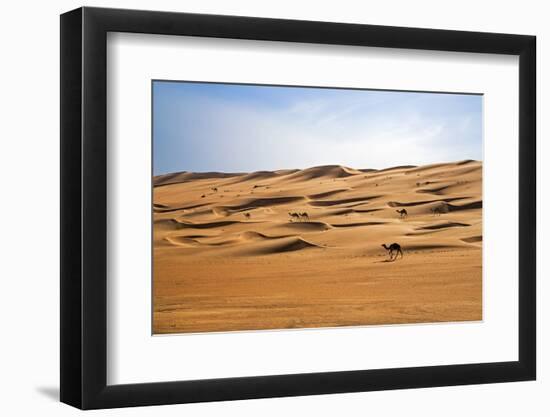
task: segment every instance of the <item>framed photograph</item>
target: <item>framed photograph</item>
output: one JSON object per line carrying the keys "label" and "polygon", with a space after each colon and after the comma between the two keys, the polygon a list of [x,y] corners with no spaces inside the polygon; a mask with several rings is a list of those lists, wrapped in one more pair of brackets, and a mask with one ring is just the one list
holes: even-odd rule
{"label": "framed photograph", "polygon": [[290,20],[94,8],[83,8],[61,15],[61,402],[88,409],[534,380],[536,373],[535,37],[529,36]]}

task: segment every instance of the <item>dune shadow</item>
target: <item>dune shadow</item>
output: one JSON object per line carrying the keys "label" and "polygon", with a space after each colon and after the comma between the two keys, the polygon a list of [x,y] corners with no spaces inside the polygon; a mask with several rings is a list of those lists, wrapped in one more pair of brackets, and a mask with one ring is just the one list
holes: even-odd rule
{"label": "dune shadow", "polygon": [[370,221],[366,222],[358,222],[339,224],[331,224],[332,228],[333,227],[339,228],[350,227],[373,226],[387,224],[387,222],[379,221]]}

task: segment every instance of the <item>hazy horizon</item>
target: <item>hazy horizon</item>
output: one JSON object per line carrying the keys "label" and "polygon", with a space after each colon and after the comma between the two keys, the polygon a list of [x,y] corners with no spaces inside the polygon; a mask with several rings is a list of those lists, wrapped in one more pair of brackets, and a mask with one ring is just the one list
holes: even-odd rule
{"label": "hazy horizon", "polygon": [[[268,170],[264,169],[252,171],[222,171],[218,170],[198,171],[183,170],[154,174],[156,176],[168,175],[176,173],[182,173],[184,172],[202,174],[210,173],[229,174],[246,174],[265,171],[266,172],[284,171],[305,170],[313,168],[330,167],[330,166],[347,168],[361,171],[362,170],[375,170],[380,171],[400,168],[406,166],[413,166],[417,167],[431,164],[406,164],[375,168],[369,167],[356,167],[339,164],[326,164],[322,165],[317,165],[313,166],[296,168],[297,167],[284,167],[272,170]],[[474,162],[482,162],[481,160],[471,159],[460,159],[462,160],[440,161],[433,164],[450,164],[467,160],[470,160]]]}
{"label": "hazy horizon", "polygon": [[291,169],[303,169],[326,165],[339,165],[356,169],[383,169],[395,166],[450,162],[468,159],[482,161],[482,95],[363,90],[302,87],[289,87],[210,83],[153,81],[153,174],[159,175],[183,171],[237,173]]}

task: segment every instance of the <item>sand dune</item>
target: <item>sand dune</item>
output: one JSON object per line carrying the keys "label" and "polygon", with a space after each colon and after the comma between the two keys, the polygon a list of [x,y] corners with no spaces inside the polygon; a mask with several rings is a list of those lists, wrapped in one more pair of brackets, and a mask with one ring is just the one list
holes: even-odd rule
{"label": "sand dune", "polygon": [[463,210],[481,209],[482,207],[482,202],[483,201],[480,200],[476,201],[455,205],[451,204],[447,204],[448,212]]}
{"label": "sand dune", "polygon": [[314,167],[298,171],[288,176],[286,180],[290,181],[294,181],[298,180],[302,181],[306,181],[314,179],[325,178],[333,179],[336,178],[343,178],[351,176],[360,174],[362,171],[355,170],[350,168],[337,165],[329,165],[323,166]]}
{"label": "sand dune", "polygon": [[445,221],[437,223],[426,225],[417,228],[417,230],[427,230],[440,229],[454,227],[467,227],[472,225],[465,223],[464,223]]}
{"label": "sand dune", "polygon": [[375,196],[362,196],[332,200],[317,200],[309,201],[308,204],[315,207],[333,206],[346,205],[350,203],[362,202],[363,203],[370,202],[368,201],[381,197],[377,195]]}
{"label": "sand dune", "polygon": [[175,223],[178,229],[181,228],[189,228],[204,229],[215,228],[232,225],[241,223],[243,222],[230,220],[226,221],[216,221],[200,223],[197,223],[186,221],[175,220]]}
{"label": "sand dune", "polygon": [[166,213],[179,211],[183,211],[187,210],[194,209],[208,205],[208,203],[203,203],[201,204],[196,204],[187,206],[177,207],[171,207],[159,204],[155,204],[154,207],[154,211],[157,213]]}
{"label": "sand dune", "polygon": [[[154,333],[167,333],[338,326],[476,320],[481,320],[482,182],[482,163],[467,160],[423,166],[406,165],[377,170],[365,168],[357,169],[336,165],[246,173],[173,173],[154,178],[154,233]],[[390,263],[381,243],[402,245],[404,257]],[[408,215],[401,218],[397,210],[406,209]],[[290,217],[292,213],[308,215]]]}
{"label": "sand dune", "polygon": [[290,237],[288,236],[269,236],[265,234],[253,231],[246,231],[246,232],[241,233],[240,238],[245,241],[253,241],[260,240],[260,241],[272,239],[277,239],[286,237]]}
{"label": "sand dune", "polygon": [[473,237],[462,238],[461,240],[468,243],[481,242],[482,240],[482,236],[471,236]]}
{"label": "sand dune", "polygon": [[349,223],[337,224],[333,224],[330,226],[335,227],[357,227],[361,226],[378,225],[386,224],[388,222],[376,221],[372,221],[370,222],[363,222]]}
{"label": "sand dune", "polygon": [[279,224],[276,224],[271,227],[272,230],[287,231],[299,234],[303,233],[325,231],[331,229],[331,225],[325,222],[315,221],[307,221],[302,222],[283,222]]}
{"label": "sand dune", "polygon": [[452,201],[465,199],[463,198],[465,197],[453,197],[455,198],[448,197],[450,198],[442,199],[438,199],[426,200],[407,202],[402,202],[392,201],[388,202],[388,206],[393,207],[411,207],[420,205],[424,205],[434,203],[448,203]]}
{"label": "sand dune", "polygon": [[268,243],[263,242],[260,244],[253,246],[247,245],[232,253],[239,255],[246,255],[253,256],[275,254],[279,254],[283,253],[317,248],[318,249],[322,247],[322,246],[312,243],[298,237],[292,237],[288,238],[278,238]]}
{"label": "sand dune", "polygon": [[351,189],[337,189],[335,190],[329,191],[316,194],[309,195],[308,198],[313,199],[321,199],[333,196],[334,195],[349,191]]}
{"label": "sand dune", "polygon": [[283,175],[287,174],[283,172],[260,171],[255,172],[239,176],[237,176],[231,181],[224,185],[233,185],[245,182],[252,181],[258,181],[266,179],[269,179]]}
{"label": "sand dune", "polygon": [[195,239],[187,237],[181,236],[167,236],[169,237],[165,237],[165,240],[170,243],[174,245],[188,246],[195,246],[199,245],[199,242]]}
{"label": "sand dune", "polygon": [[286,196],[284,197],[271,197],[251,199],[246,201],[239,205],[228,207],[224,207],[228,210],[236,212],[238,211],[249,210],[261,207],[268,207],[287,204],[294,203],[305,200],[305,196]]}
{"label": "sand dune", "polygon": [[168,185],[178,183],[189,181],[204,179],[215,179],[228,178],[242,175],[241,174],[235,173],[230,173],[208,172],[203,173],[181,172],[178,173],[173,173],[154,177],[153,182],[154,186]]}

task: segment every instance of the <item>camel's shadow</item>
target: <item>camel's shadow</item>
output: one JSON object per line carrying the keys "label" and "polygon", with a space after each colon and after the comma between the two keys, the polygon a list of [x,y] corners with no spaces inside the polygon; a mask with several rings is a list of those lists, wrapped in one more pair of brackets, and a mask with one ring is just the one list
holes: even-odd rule
{"label": "camel's shadow", "polygon": [[395,259],[386,259],[382,260],[376,261],[373,263],[390,263],[395,262]]}

